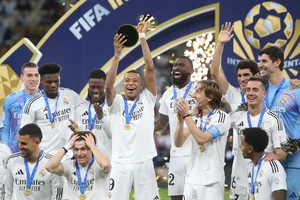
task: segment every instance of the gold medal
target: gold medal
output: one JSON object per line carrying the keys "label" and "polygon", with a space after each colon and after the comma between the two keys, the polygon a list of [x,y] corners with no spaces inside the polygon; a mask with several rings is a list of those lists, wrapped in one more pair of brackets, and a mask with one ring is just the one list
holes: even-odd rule
{"label": "gold medal", "polygon": [[203,152],[205,151],[205,147],[202,145],[200,145],[199,148],[200,151]]}
{"label": "gold medal", "polygon": [[51,123],[50,125],[53,130],[54,127],[54,123]]}
{"label": "gold medal", "polygon": [[31,194],[31,189],[30,188],[26,188],[25,191],[24,191],[27,196]]}
{"label": "gold medal", "polygon": [[255,200],[255,197],[253,193],[251,196],[251,200]]}
{"label": "gold medal", "polygon": [[87,197],[83,194],[82,193],[79,197],[80,200],[85,200],[86,198]]}
{"label": "gold medal", "polygon": [[131,124],[125,124],[124,127],[127,131],[128,130],[131,128],[130,125]]}

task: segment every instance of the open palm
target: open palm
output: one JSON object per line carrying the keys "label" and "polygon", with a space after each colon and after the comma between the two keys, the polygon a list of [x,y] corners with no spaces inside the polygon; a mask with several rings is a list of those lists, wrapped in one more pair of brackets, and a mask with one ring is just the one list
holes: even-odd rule
{"label": "open palm", "polygon": [[228,23],[227,21],[224,26],[223,24],[221,27],[221,30],[218,37],[218,41],[222,43],[225,43],[230,41],[234,35],[232,34],[233,28],[234,26],[232,25],[231,27],[231,22]]}

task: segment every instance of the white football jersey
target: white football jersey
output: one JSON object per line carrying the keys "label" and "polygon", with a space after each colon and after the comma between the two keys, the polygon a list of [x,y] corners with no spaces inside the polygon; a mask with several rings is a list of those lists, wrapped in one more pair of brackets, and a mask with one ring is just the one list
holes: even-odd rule
{"label": "white football jersey", "polygon": [[223,96],[226,101],[227,101],[230,106],[232,111],[236,110],[242,103],[242,99],[244,96],[245,101],[247,101],[245,93],[242,97],[242,92],[240,88],[233,87],[233,86],[229,84],[226,94]]}
{"label": "white football jersey", "polygon": [[[94,126],[92,130],[91,130],[94,135],[95,135],[97,142],[97,146],[101,152],[105,154],[110,160],[111,157],[112,146],[112,142],[111,140],[112,136],[110,128],[107,123],[104,123],[104,118],[108,118],[105,120],[109,120],[108,109],[107,104],[105,104],[103,108],[103,117],[100,121],[96,118]],[[79,105],[75,110],[76,115],[75,117],[75,121],[78,125],[81,131],[89,131],[88,112],[90,104],[91,103],[87,101]],[[94,109],[92,105],[91,106],[91,118],[93,119],[95,114],[96,114]]]}
{"label": "white football jersey", "polygon": [[[138,101],[131,117],[130,124],[130,129],[126,131],[125,126],[126,122],[125,117],[125,110],[123,96],[118,94],[115,97],[112,104],[109,108],[110,117],[111,121],[110,125],[112,132],[112,161],[123,163],[137,163],[145,161],[151,159],[157,155],[157,154],[154,142],[154,107],[156,98],[146,87],[141,93]],[[134,101],[128,101],[128,112],[130,111]]]}
{"label": "white football jersey", "polygon": [[[88,173],[85,192],[84,194],[88,200],[105,200],[107,199],[108,187],[108,180],[109,178],[107,174],[103,173],[101,167],[97,164],[96,160],[95,160],[88,172]],[[67,180],[69,189],[69,198],[73,200],[79,199],[80,194],[81,194],[78,182],[78,179],[76,169],[76,164],[75,166],[76,160],[74,159],[68,159],[62,162],[62,163],[64,167],[64,171],[63,176],[65,176]],[[81,179],[83,182],[87,169],[88,166],[82,168],[79,164]]]}
{"label": "white football jersey", "polygon": [[[225,149],[227,140],[228,132],[230,125],[230,119],[229,115],[224,112],[220,110],[215,110],[213,114],[208,119],[206,127],[207,127],[206,131],[217,130],[220,134],[220,136],[209,142],[203,145],[205,149],[202,153],[200,150],[200,145],[196,141],[192,135],[192,134],[188,136],[192,138],[192,149],[188,165],[187,172],[186,180],[189,184],[204,185],[208,185],[213,183],[220,182],[220,184],[224,184],[225,178],[224,168],[225,156]],[[202,117],[202,125],[206,122],[208,115]],[[197,126],[200,127],[200,120],[198,117],[197,122]]]}
{"label": "white football jersey", "polygon": [[[262,164],[260,169],[258,173],[255,185],[255,199],[260,200],[271,200],[272,198],[272,192],[279,190],[287,190],[286,178],[286,174],[284,169],[279,161],[275,160],[273,161],[262,161]],[[248,168],[248,179],[247,177],[248,183],[248,195],[251,196],[251,184],[252,170],[253,164],[252,161]],[[254,167],[254,180],[257,173],[258,165]]]}
{"label": "white football jersey", "polygon": [[[46,105],[44,98],[44,93],[41,91],[34,95],[31,99],[27,101],[24,107],[21,123],[21,128],[25,125],[30,123],[34,123],[38,125],[41,129],[43,134],[43,138],[40,145],[40,148],[53,155],[58,151],[68,142],[71,135],[73,133],[68,127],[70,124],[69,119],[74,120],[75,116],[75,108],[80,105],[84,101],[79,96],[79,95],[72,90],[64,88],[59,88],[59,99],[55,98],[55,99],[48,98],[50,108],[52,113],[56,112],[54,120],[54,125],[53,129],[50,122]],[[57,103],[57,109],[56,106],[56,101]]]}
{"label": "white football jersey", "polygon": [[[235,176],[235,180],[238,185],[245,187],[247,187],[246,173],[244,169],[246,168],[250,161],[250,159],[244,159],[240,147],[242,138],[243,134],[242,135],[242,130],[249,127],[247,116],[247,111],[237,111],[230,114],[232,122],[231,126],[236,130],[233,136],[233,151],[234,159],[232,169],[232,176]],[[261,128],[267,132],[269,140],[268,147],[264,150],[267,152],[271,152],[275,153],[275,148],[281,148],[281,143],[286,141],[286,136],[284,126],[282,121],[280,117],[279,117],[273,112],[268,109],[267,108],[264,115],[262,121]],[[250,116],[251,123],[253,127],[257,127],[260,116],[260,114],[254,117]]]}
{"label": "white football jersey", "polygon": [[[63,185],[62,178],[56,175],[49,172],[45,169],[45,165],[46,165],[51,156],[51,155],[43,151],[43,152],[40,158],[36,173],[34,176],[31,187],[31,194],[27,196],[24,191],[25,191],[27,179],[25,166],[24,162],[24,158],[18,153],[12,155],[8,158],[7,165],[7,177],[5,187],[6,193],[5,200],[20,200],[24,199],[29,200],[37,200],[41,199],[50,200],[58,200],[62,199],[63,189]],[[36,163],[28,163],[29,169],[30,174],[31,174]]]}
{"label": "white football jersey", "polygon": [[5,190],[5,184],[4,186],[7,172],[6,174],[6,169],[5,165],[7,161],[7,158],[11,155],[11,151],[9,147],[4,143],[0,141],[0,178],[0,200],[4,200]]}
{"label": "white football jersey", "polygon": [[[186,140],[182,146],[182,147],[178,148],[175,146],[174,139],[174,135],[177,125],[178,122],[177,117],[177,110],[175,106],[174,91],[173,93],[174,87],[174,85],[167,90],[165,92],[162,97],[160,101],[160,105],[159,112],[160,113],[169,117],[170,136],[171,140],[171,148],[170,155],[175,157],[186,156],[190,155],[191,150],[192,142],[190,138]],[[194,92],[195,88],[195,84],[193,84],[190,89],[186,97],[186,99],[189,103],[190,107],[190,113],[193,113],[193,110],[196,104],[196,101],[192,96]],[[177,97],[183,97],[188,85],[183,88],[179,89],[180,88],[176,88],[177,93]]]}

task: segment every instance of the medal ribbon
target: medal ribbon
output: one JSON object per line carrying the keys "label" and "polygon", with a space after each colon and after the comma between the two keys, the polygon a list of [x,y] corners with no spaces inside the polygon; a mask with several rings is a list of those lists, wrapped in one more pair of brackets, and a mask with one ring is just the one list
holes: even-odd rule
{"label": "medal ribbon", "polygon": [[283,78],[276,91],[270,105],[269,104],[269,92],[268,94],[269,86],[268,84],[266,91],[265,103],[267,107],[268,109],[269,107],[270,111],[273,106],[275,102],[277,95],[281,89],[284,84],[286,80],[287,79]]}
{"label": "medal ribbon", "polygon": [[251,194],[254,195],[255,193],[255,185],[257,178],[259,172],[261,167],[262,163],[265,153],[264,153],[261,158],[260,158],[258,162],[258,166],[255,178],[255,181],[254,178],[254,164],[252,168],[251,184]]}
{"label": "medal ribbon", "polygon": [[204,124],[204,128],[202,125],[202,114],[200,117],[200,127],[199,127],[202,132],[205,132],[206,130],[207,123],[211,115],[214,113],[215,109],[214,109],[210,111],[206,120]]}
{"label": "medal ribbon", "polygon": [[[190,81],[187,87],[183,96],[183,99],[186,99],[188,93],[192,85],[192,81],[191,83]],[[177,100],[177,94],[175,85],[173,85],[173,97],[176,102]]]}
{"label": "medal ribbon", "polygon": [[25,157],[24,160],[25,167],[26,173],[26,188],[29,188],[30,190],[31,186],[34,176],[36,173],[39,162],[41,156],[43,151],[41,150],[40,149],[39,157],[34,167],[31,176],[30,173],[27,159]]}
{"label": "medal ribbon", "polygon": [[55,107],[55,111],[53,114],[52,114],[49,103],[48,98],[45,92],[43,90],[44,96],[43,94],[44,98],[45,101],[48,114],[50,123],[53,123],[55,118],[56,113],[55,115],[55,113],[56,112],[59,99],[60,94],[58,90],[56,105]]}
{"label": "medal ribbon", "polygon": [[244,91],[241,91],[241,99],[243,104],[246,103],[245,95]]}
{"label": "medal ribbon", "polygon": [[[88,125],[90,132],[94,127],[95,122],[96,120],[97,116],[96,112],[93,118],[92,120],[91,104],[92,106],[91,102],[88,109]],[[106,103],[105,99],[104,101],[101,105],[101,107],[102,109],[105,105]]]}
{"label": "medal ribbon", "polygon": [[[261,112],[257,126],[257,128],[261,128],[261,126],[264,114],[265,114],[266,108],[267,107],[263,107],[262,111]],[[247,117],[249,128],[252,128],[252,123],[250,117],[249,110],[247,113]]]}
{"label": "medal ribbon", "polygon": [[81,194],[84,194],[85,193],[87,180],[89,170],[94,162],[94,157],[92,157],[92,159],[87,168],[86,172],[83,183],[82,181],[79,167],[77,160],[75,164],[76,166],[76,172],[78,180],[80,191]]}
{"label": "medal ribbon", "polygon": [[131,115],[132,115],[134,110],[136,107],[136,105],[140,97],[137,98],[134,102],[134,103],[131,108],[130,112],[128,114],[128,102],[126,98],[124,97],[123,97],[125,109],[125,114],[126,124],[129,124],[130,123]]}

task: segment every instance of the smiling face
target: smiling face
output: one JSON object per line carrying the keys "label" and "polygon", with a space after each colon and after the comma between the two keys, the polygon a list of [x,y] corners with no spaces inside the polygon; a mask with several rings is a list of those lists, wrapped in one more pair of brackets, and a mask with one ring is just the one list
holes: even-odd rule
{"label": "smiling face", "polygon": [[20,151],[21,156],[27,158],[31,156],[36,150],[38,147],[39,149],[39,144],[40,142],[38,138],[34,137],[31,138],[29,135],[18,135],[18,147]]}
{"label": "smiling face", "polygon": [[209,102],[212,100],[205,95],[205,90],[202,84],[200,84],[202,83],[198,84],[195,91],[193,95],[193,98],[195,98],[197,102],[196,101],[196,106],[199,108],[205,107],[209,105]]}
{"label": "smiling face", "polygon": [[177,58],[174,63],[173,66],[172,70],[173,82],[177,87],[184,86],[190,81],[191,74],[193,73],[193,67],[191,63],[188,59],[184,58]]}
{"label": "smiling face", "polygon": [[124,89],[126,99],[131,100],[135,100],[140,94],[142,87],[142,83],[140,75],[138,73],[130,72],[124,76],[123,85],[123,91]]}
{"label": "smiling face", "polygon": [[56,98],[57,94],[58,96],[58,91],[60,84],[60,78],[59,74],[45,74],[45,75],[41,77],[41,83],[45,92],[47,96],[47,97],[52,98]]}
{"label": "smiling face", "polygon": [[279,59],[274,62],[271,59],[268,54],[261,54],[263,55],[259,56],[259,61],[258,66],[262,77],[266,78],[270,78],[274,73],[279,72],[281,73],[281,70],[279,69],[280,61]]}
{"label": "smiling face", "polygon": [[28,67],[24,68],[22,75],[20,77],[24,84],[25,89],[29,90],[30,91],[34,91],[38,90],[38,89],[40,82],[40,76],[38,72],[38,68],[36,67]]}
{"label": "smiling face", "polygon": [[246,158],[250,158],[250,154],[252,147],[245,141],[245,137],[243,136],[242,135],[241,145],[240,143],[240,148],[242,152],[243,157]]}
{"label": "smiling face", "polygon": [[238,69],[237,73],[237,77],[240,88],[243,90],[246,88],[248,81],[251,77],[253,77],[252,73],[251,73],[250,69]]}
{"label": "smiling face", "polygon": [[84,167],[88,165],[92,159],[92,152],[88,147],[84,139],[75,142],[73,149],[74,156],[79,164]]}
{"label": "smiling face", "polygon": [[90,79],[89,80],[89,86],[88,91],[89,95],[91,98],[92,103],[96,103],[102,101],[105,97],[104,89],[105,87],[105,81],[104,79],[100,79],[92,78]]}
{"label": "smiling face", "polygon": [[252,80],[248,82],[247,85],[245,92],[247,100],[249,106],[255,106],[263,103],[266,92],[261,82]]}

